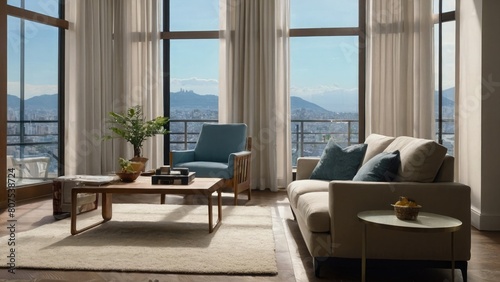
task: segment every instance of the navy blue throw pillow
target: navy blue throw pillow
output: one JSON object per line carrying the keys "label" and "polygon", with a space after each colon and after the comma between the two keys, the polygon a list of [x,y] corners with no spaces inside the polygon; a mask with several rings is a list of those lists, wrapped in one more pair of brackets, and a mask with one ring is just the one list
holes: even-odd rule
{"label": "navy blue throw pillow", "polygon": [[355,181],[366,181],[385,182],[389,182],[394,180],[397,175],[400,164],[400,152],[397,150],[393,152],[384,152],[380,153],[369,160],[361,167],[353,179]]}
{"label": "navy blue throw pillow", "polygon": [[309,179],[330,180],[352,180],[361,164],[367,148],[367,144],[362,144],[352,145],[342,149],[337,143],[330,139],[323,152],[320,160],[314,169]]}

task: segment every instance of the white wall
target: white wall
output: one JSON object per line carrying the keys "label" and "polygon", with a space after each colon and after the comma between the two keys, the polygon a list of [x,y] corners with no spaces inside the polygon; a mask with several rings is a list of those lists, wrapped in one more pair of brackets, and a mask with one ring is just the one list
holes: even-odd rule
{"label": "white wall", "polygon": [[500,19],[497,14],[500,9],[500,0],[461,0],[458,8],[459,40],[459,84],[457,94],[457,137],[457,171],[458,181],[471,186],[471,213],[473,226],[481,230],[500,230],[500,176],[499,164],[500,158],[499,140],[500,136],[500,37],[499,29]]}

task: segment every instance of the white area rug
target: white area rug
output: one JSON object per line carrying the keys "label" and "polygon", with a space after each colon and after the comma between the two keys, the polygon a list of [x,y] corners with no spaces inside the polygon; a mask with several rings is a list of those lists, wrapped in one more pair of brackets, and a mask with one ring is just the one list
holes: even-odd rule
{"label": "white area rug", "polygon": [[[208,206],[177,205],[113,204],[113,218],[104,224],[74,236],[70,235],[70,220],[66,219],[16,234],[16,268],[125,271],[177,273],[204,273],[217,274],[272,275],[277,274],[271,212],[269,208],[252,206],[223,206],[221,226],[212,233],[208,233]],[[100,210],[80,215],[78,219],[78,227],[101,219]],[[216,219],[217,210],[214,205],[214,222]],[[6,242],[7,237],[0,238],[0,242]]]}

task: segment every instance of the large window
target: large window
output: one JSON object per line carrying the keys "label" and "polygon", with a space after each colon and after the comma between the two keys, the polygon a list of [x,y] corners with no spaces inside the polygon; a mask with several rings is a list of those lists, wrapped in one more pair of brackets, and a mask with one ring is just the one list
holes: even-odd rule
{"label": "large window", "polygon": [[363,107],[364,87],[364,51],[362,47],[364,43],[364,9],[365,1],[339,0],[291,0],[290,61],[291,116],[292,122],[293,166],[299,156],[320,156],[329,138],[334,138],[336,142],[344,146],[363,141],[363,114],[359,107]]}
{"label": "large window", "polygon": [[[164,84],[167,108],[170,119],[169,126],[170,134],[165,147],[167,151],[177,149],[192,149],[196,141],[203,122],[218,121],[218,105],[219,47],[218,33],[219,27],[219,0],[197,0],[193,1],[175,0],[170,0],[164,10],[169,16],[165,17],[164,28],[164,54],[165,61],[164,68],[167,79]],[[168,154],[163,158],[168,161]]]}
{"label": "large window", "polygon": [[[364,104],[359,102],[364,100],[364,22],[365,0],[290,0],[290,57],[292,124],[293,166],[299,156],[319,156],[330,136],[345,146],[364,140]],[[164,8],[165,21],[164,26],[164,69],[167,78],[165,82],[166,114],[171,118],[169,140],[165,147],[167,152],[171,149],[188,149],[193,147],[202,123],[208,121],[216,121],[218,117],[219,27],[219,0],[199,0],[193,1],[169,0]],[[167,153],[163,158],[168,159]]]}
{"label": "large window", "polygon": [[434,34],[435,82],[436,136],[436,140],[448,148],[448,154],[454,155],[455,133],[455,65],[456,32],[455,9],[456,5],[455,0],[434,0],[434,11],[435,17]]}
{"label": "large window", "polygon": [[59,17],[60,1],[27,1],[8,1],[7,34],[7,103],[6,107],[7,117],[7,130],[6,135],[7,141],[6,156],[8,169],[15,169],[16,188],[45,182],[59,175],[62,171],[61,137],[62,131],[60,107],[63,93],[61,68],[64,62],[61,49],[61,31],[68,23],[54,17]]}

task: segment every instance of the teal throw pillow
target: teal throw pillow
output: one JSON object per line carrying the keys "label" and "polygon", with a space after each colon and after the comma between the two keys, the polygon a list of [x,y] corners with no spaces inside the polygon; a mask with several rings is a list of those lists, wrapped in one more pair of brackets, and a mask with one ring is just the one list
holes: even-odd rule
{"label": "teal throw pillow", "polygon": [[389,182],[394,180],[397,175],[400,164],[400,152],[397,150],[393,152],[383,152],[378,154],[366,162],[359,170],[352,180],[356,181],[366,181],[385,182]]}
{"label": "teal throw pillow", "polygon": [[367,144],[362,144],[352,145],[342,149],[337,143],[330,139],[323,152],[320,160],[314,169],[309,179],[330,180],[352,180],[360,166],[367,148]]}

